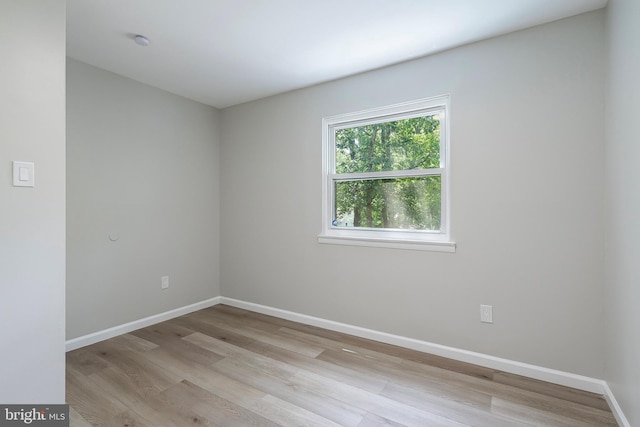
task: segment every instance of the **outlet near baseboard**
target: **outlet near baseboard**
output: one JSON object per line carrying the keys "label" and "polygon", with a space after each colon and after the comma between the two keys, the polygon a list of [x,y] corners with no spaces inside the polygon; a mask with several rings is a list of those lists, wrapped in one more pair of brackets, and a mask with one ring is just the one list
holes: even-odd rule
{"label": "outlet near baseboard", "polygon": [[492,306],[490,305],[480,305],[480,318],[481,322],[486,323],[493,323]]}

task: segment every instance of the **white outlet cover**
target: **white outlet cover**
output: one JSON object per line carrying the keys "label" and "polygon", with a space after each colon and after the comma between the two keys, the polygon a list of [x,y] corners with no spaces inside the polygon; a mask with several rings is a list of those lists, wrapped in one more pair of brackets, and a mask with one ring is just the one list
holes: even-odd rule
{"label": "white outlet cover", "polygon": [[480,308],[480,318],[481,322],[486,323],[493,323],[492,308],[492,306],[488,305],[481,305]]}
{"label": "white outlet cover", "polygon": [[161,289],[167,289],[169,286],[169,276],[162,276],[161,279]]}

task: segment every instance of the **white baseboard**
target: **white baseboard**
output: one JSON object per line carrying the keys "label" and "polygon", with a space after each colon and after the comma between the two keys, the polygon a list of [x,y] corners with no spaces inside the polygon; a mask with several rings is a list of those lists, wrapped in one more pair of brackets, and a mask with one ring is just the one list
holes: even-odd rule
{"label": "white baseboard", "polygon": [[221,303],[240,308],[297,322],[373,340],[403,347],[489,368],[578,389],[604,395],[606,383],[602,380],[510,360],[410,338],[386,333],[333,321],[253,303],[238,300],[225,297],[221,297]]}
{"label": "white baseboard", "polygon": [[221,297],[221,303],[248,310],[305,324],[407,348],[456,360],[552,383],[602,395],[607,401],[619,425],[623,427],[631,427],[606,381],[561,371],[492,356],[405,337],[386,333],[333,321],[262,305],[225,297]]}
{"label": "white baseboard", "polygon": [[608,403],[610,408],[615,416],[616,420],[621,427],[631,427],[631,426],[618,403],[612,391],[606,382],[605,382],[604,386],[605,390],[604,396]]}
{"label": "white baseboard", "polygon": [[213,298],[158,314],[117,326],[69,340],[65,342],[66,351],[70,351],[123,334],[180,316],[199,310],[220,304],[221,297],[215,297]]}
{"label": "white baseboard", "polygon": [[66,341],[66,352],[123,334],[186,314],[219,304],[224,304],[288,320],[407,348],[489,368],[603,395],[607,401],[618,423],[623,427],[631,427],[607,383],[602,380],[492,356],[382,332],[285,310],[225,297],[216,297],[210,299],[93,333]]}

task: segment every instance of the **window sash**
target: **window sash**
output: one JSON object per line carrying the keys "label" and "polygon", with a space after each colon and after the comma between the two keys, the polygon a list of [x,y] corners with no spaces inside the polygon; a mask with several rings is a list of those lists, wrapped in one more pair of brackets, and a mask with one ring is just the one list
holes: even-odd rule
{"label": "window sash", "polygon": [[[450,252],[455,252],[455,243],[450,241],[449,218],[450,193],[448,186],[449,172],[449,95],[432,97],[358,112],[323,118],[322,126],[323,142],[323,195],[322,226],[319,241],[323,243],[350,244],[364,246],[383,246],[406,249],[420,249]],[[429,176],[440,175],[441,185],[441,207],[440,230],[413,230],[357,227],[352,228],[334,227],[332,223],[336,202],[335,183],[342,181]],[[335,134],[336,130],[425,116],[439,115],[441,123],[440,130],[440,168],[336,174],[336,153]]]}
{"label": "window sash", "polygon": [[[330,200],[328,204],[331,214],[327,216],[328,224],[326,229],[343,233],[342,229],[351,232],[366,231],[374,233],[389,232],[398,232],[402,234],[420,233],[434,235],[446,235],[448,228],[446,212],[447,206],[447,201],[444,196],[446,193],[446,176],[444,169],[433,169],[423,170],[422,173],[411,171],[376,172],[351,174],[334,174],[330,176],[327,181],[328,188],[330,188]],[[430,176],[439,176],[441,188],[440,209],[440,230],[401,229],[395,228],[345,227],[334,226],[332,222],[336,211],[336,182],[346,182],[414,177],[427,177]]]}
{"label": "window sash", "polygon": [[432,168],[430,169],[416,169],[408,170],[386,171],[382,171],[359,173],[349,173],[337,174],[333,173],[328,175],[330,181],[340,181],[344,180],[349,181],[376,179],[383,179],[387,178],[391,179],[396,178],[419,177],[426,176],[438,175],[442,176],[445,172],[445,168]]}
{"label": "window sash", "polygon": [[448,130],[446,112],[446,107],[442,106],[418,109],[412,112],[406,113],[401,112],[387,115],[379,116],[369,119],[360,119],[328,125],[328,139],[329,145],[328,160],[329,173],[336,174],[336,150],[335,135],[337,130],[347,129],[375,124],[420,117],[439,115],[441,124],[440,129],[439,157],[440,161],[440,169],[447,167],[447,160],[446,144],[442,141],[447,141],[448,135]]}

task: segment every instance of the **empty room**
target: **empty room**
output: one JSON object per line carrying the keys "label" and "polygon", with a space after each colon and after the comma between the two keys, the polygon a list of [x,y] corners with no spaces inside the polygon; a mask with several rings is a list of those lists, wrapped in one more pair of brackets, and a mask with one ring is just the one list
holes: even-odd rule
{"label": "empty room", "polygon": [[640,267],[633,254],[640,252],[640,144],[640,2],[633,0],[351,0],[347,1],[255,0],[137,0],[95,1],[3,0],[0,4],[0,201],[0,319],[4,325],[0,358],[0,425],[22,425],[31,409],[68,404],[65,421],[73,426],[380,426],[640,426]]}

